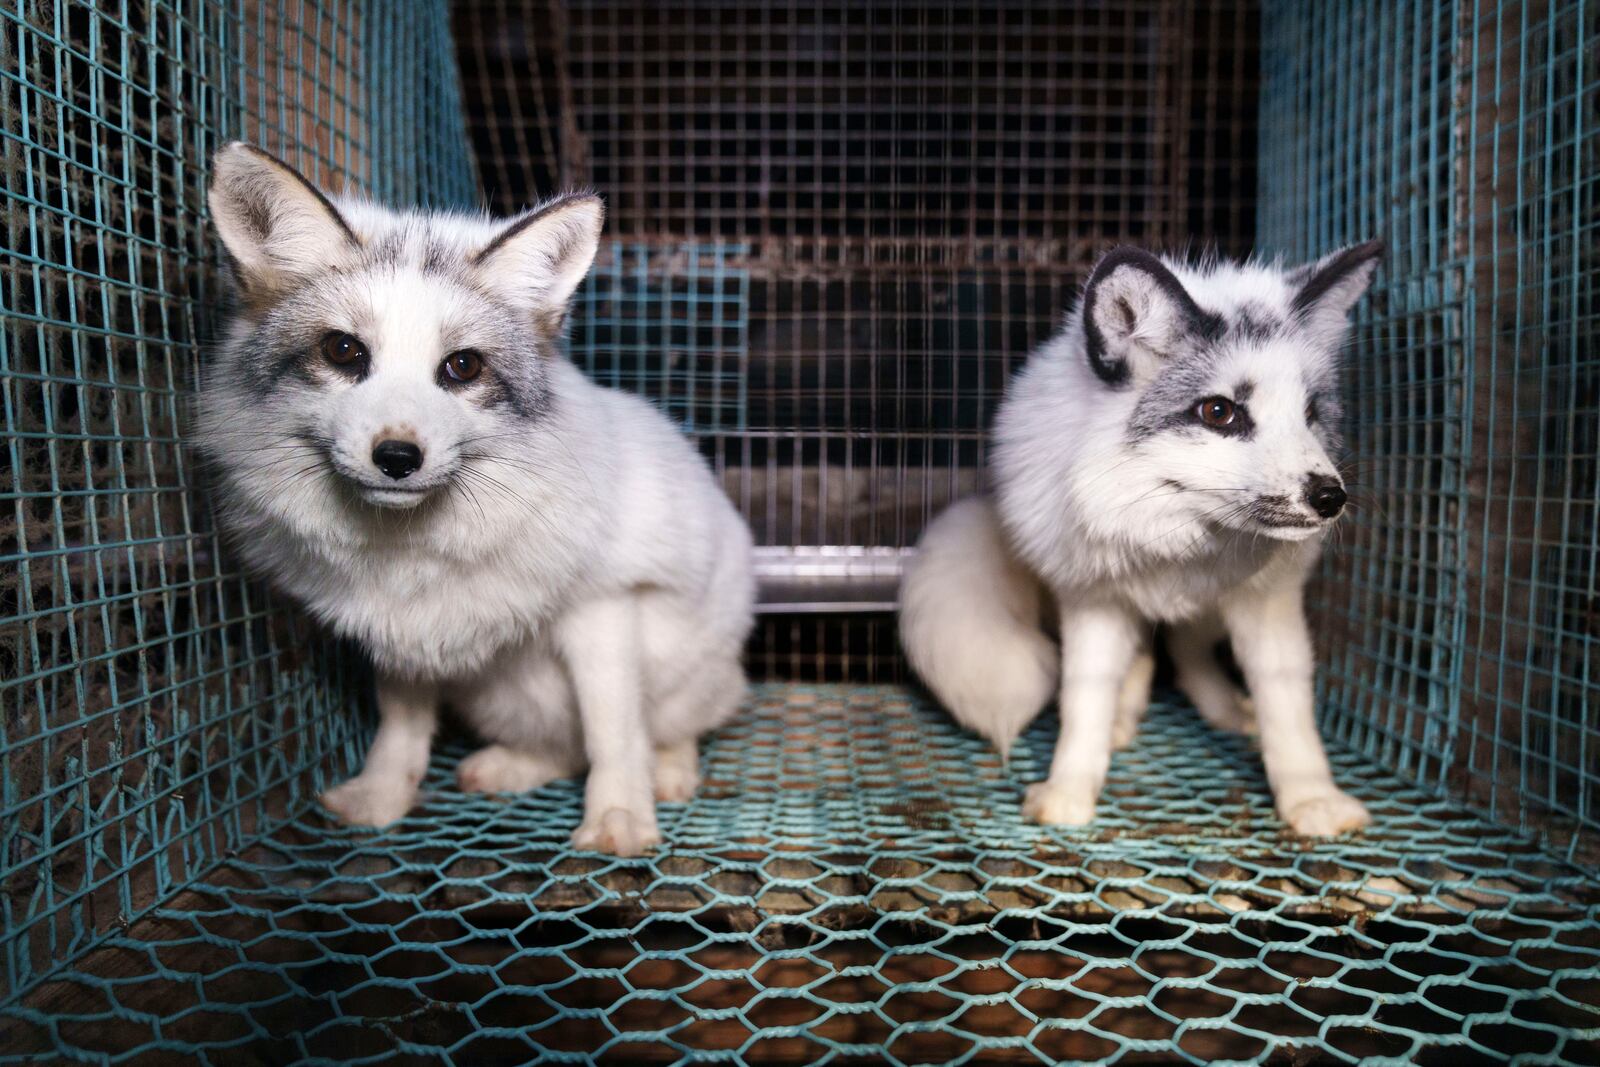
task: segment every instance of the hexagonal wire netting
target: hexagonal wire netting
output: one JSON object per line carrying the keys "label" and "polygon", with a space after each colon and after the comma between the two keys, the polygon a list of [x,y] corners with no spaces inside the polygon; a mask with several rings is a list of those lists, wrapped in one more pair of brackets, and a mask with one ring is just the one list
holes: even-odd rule
{"label": "hexagonal wire netting", "polygon": [[[4,912],[0,1058],[239,1061],[799,1061],[1600,1060],[1600,894],[1595,885],[1596,362],[1600,15],[1582,0],[1294,5],[1221,0],[1119,5],[467,1],[457,5],[169,0],[96,6],[18,2],[0,11],[6,195],[0,367],[9,446],[0,733],[0,891]],[[463,738],[436,753],[425,805],[383,835],[338,829],[320,815],[314,792],[350,772],[370,731],[359,655],[329,646],[219,552],[183,433],[184,398],[219,296],[202,200],[209,149],[236,134],[264,140],[325,182],[349,181],[388,198],[460,205],[482,195],[503,210],[561,184],[593,183],[611,202],[611,238],[578,302],[570,348],[597,379],[649,394],[694,434],[754,526],[774,593],[750,656],[762,682],[742,716],[707,742],[702,792],[663,811],[666,849],[628,862],[568,850],[582,792],[574,781],[502,800],[460,795],[450,783]],[[1043,774],[1055,723],[1035,723],[1007,766],[903,684],[881,585],[930,514],[982,482],[983,429],[1009,372],[1054,325],[1097,248],[1119,240],[1307,255],[1379,231],[1393,248],[1350,351],[1356,511],[1318,589],[1325,717],[1337,775],[1377,816],[1361,836],[1311,843],[1282,831],[1253,750],[1163,699],[1113,768],[1102,819],[1088,831],[1043,830],[1019,819],[1020,784]],[[833,565],[827,596],[792,596],[796,573]]]}

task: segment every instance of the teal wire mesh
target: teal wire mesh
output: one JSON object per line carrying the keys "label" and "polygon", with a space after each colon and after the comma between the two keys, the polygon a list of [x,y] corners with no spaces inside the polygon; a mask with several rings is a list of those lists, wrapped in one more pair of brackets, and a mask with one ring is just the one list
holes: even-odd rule
{"label": "teal wire mesh", "polygon": [[748,246],[736,243],[657,245],[605,241],[591,271],[575,298],[568,344],[569,356],[600,384],[639,393],[676,420],[687,433],[699,436],[738,433],[747,428],[748,316],[749,273],[743,262]]}
{"label": "teal wire mesh", "polygon": [[1332,753],[1337,778],[1372,807],[1376,827],[1355,840],[1314,843],[1283,832],[1250,743],[1209,731],[1190,710],[1158,701],[1137,743],[1114,759],[1101,820],[1088,830],[1041,829],[1020,819],[1021,782],[1044,774],[1055,736],[1054,719],[1040,721],[1019,742],[1009,771],[986,745],[903,689],[770,684],[705,748],[704,785],[691,803],[661,808],[670,850],[638,861],[572,853],[564,846],[583,805],[578,780],[513,797],[466,796],[454,787],[455,744],[435,753],[424,806],[383,837],[330,827],[310,813],[227,863],[76,967],[60,972],[12,1017],[4,1057],[44,1048],[115,1058],[185,1054],[203,1062],[363,1063],[397,1055],[408,1062],[1005,1062],[1372,1062],[1376,1063],[1593,1062],[1600,1054],[1600,887],[1506,828],[1462,811],[1340,744]]}
{"label": "teal wire mesh", "polygon": [[1352,349],[1349,401],[1357,518],[1331,557],[1320,603],[1327,646],[1327,725],[1339,736],[1415,779],[1447,789],[1505,822],[1541,833],[1592,868],[1600,823],[1600,465],[1600,94],[1600,5],[1581,0],[1535,3],[1268,4],[1265,20],[1261,235],[1266,247],[1301,257],[1377,233],[1391,248]]}
{"label": "teal wire mesh", "polygon": [[200,474],[184,440],[186,396],[222,293],[204,209],[205,159],[226,138],[247,137],[277,149],[319,181],[409,200],[461,205],[475,197],[443,4],[206,3],[51,4],[20,0],[0,8],[0,173],[6,203],[0,240],[0,394],[7,430],[0,522],[0,947],[6,990],[17,992],[152,906],[305,803],[304,783],[311,768],[353,759],[360,692],[344,659],[226,561],[195,488]]}
{"label": "teal wire mesh", "polygon": [[1389,246],[1372,292],[1358,309],[1346,386],[1347,432],[1352,458],[1346,465],[1356,523],[1345,523],[1327,555],[1332,578],[1322,584],[1324,685],[1330,730],[1423,781],[1438,784],[1451,771],[1461,653],[1466,350],[1462,331],[1467,301],[1453,219],[1461,194],[1455,162],[1452,64],[1457,48],[1456,11],[1450,4],[1385,3],[1366,13],[1354,5],[1268,4],[1264,16],[1261,239],[1264,249],[1301,260],[1379,233]]}

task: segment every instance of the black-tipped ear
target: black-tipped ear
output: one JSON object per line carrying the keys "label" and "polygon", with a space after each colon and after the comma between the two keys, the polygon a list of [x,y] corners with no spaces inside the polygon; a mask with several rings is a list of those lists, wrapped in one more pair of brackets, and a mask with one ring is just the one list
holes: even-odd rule
{"label": "black-tipped ear", "polygon": [[1288,278],[1292,290],[1291,313],[1303,321],[1320,329],[1338,329],[1343,327],[1347,315],[1368,288],[1385,251],[1384,241],[1371,240],[1340,249],[1312,263],[1305,264],[1290,271]]}
{"label": "black-tipped ear", "polygon": [[1213,337],[1221,325],[1219,318],[1201,309],[1171,270],[1150,252],[1123,245],[1104,255],[1095,267],[1084,290],[1083,320],[1087,358],[1096,375],[1109,384],[1118,387],[1133,378],[1153,372],[1183,338],[1194,333]]}
{"label": "black-tipped ear", "polygon": [[589,270],[597,252],[604,221],[604,204],[598,196],[583,193],[560,196],[512,220],[473,260],[485,279],[512,302],[528,309],[541,324],[558,329],[571,297]]}
{"label": "black-tipped ear", "polygon": [[238,141],[225,144],[214,156],[209,199],[213,223],[234,262],[240,286],[252,297],[273,291],[287,282],[320,273],[361,243],[332,203],[298,171],[257,147]]}

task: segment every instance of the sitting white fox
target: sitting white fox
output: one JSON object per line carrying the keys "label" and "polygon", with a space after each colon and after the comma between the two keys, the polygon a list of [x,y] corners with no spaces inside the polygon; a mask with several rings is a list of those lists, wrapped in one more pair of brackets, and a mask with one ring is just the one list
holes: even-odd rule
{"label": "sitting white fox", "polygon": [[[1264,764],[1281,818],[1302,835],[1335,835],[1367,824],[1367,810],[1334,784],[1313,716],[1313,654],[1302,607],[1303,586],[1347,497],[1334,461],[1340,416],[1338,364],[1349,312],[1370,283],[1383,247],[1371,241],[1294,270],[1220,261],[1189,267],[1129,247],[1112,250],[1094,268],[1078,310],[1014,380],[997,416],[992,497],[958,502],[928,527],[902,584],[901,640],[915,669],[954,716],[1005,752],[1058,688],[1062,728],[1047,779],[1028,788],[1023,812],[1040,823],[1079,825],[1092,821],[1113,748],[1130,742],[1148,698],[1152,666],[1148,645],[1152,622],[1167,622],[1178,684],[1209,723],[1223,729],[1259,732]],[[1237,689],[1213,655],[1225,635],[1245,676],[1250,698]],[[1046,612],[1059,622],[1059,646],[1045,635]]]}
{"label": "sitting white fox", "polygon": [[746,686],[738,656],[752,621],[754,591],[749,532],[694,449],[666,418],[640,399],[596,386],[563,358],[561,332],[567,305],[597,251],[604,210],[595,196],[567,196],[502,222],[475,215],[391,211],[359,200],[327,198],[284,163],[236,142],[217,154],[209,204],[232,263],[240,300],[199,391],[199,441],[213,467],[223,526],[247,563],[370,652],[377,668],[380,723],[361,774],[323,795],[324,806],[350,824],[381,825],[400,819],[416,799],[441,703],[450,704],[490,744],[460,763],[458,782],[469,791],[523,791],[588,769],[584,816],[572,840],[579,847],[634,855],[659,843],[654,800],[687,800],[698,782],[696,738],[734,713]]}

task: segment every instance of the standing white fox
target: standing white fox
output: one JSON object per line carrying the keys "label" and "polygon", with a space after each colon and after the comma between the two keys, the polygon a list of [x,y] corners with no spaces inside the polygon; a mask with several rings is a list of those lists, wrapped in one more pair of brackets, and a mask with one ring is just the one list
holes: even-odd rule
{"label": "standing white fox", "polygon": [[589,769],[577,847],[634,855],[659,843],[654,801],[688,799],[698,783],[696,738],[733,714],[746,687],[738,656],[752,621],[754,593],[749,532],[693,448],[665,418],[640,399],[594,385],[562,357],[561,330],[569,299],[596,255],[604,210],[594,195],[561,197],[512,219],[389,210],[353,199],[329,200],[284,163],[238,142],[217,153],[209,204],[231,259],[241,300],[200,389],[199,441],[215,469],[222,521],[247,562],[372,654],[377,670],[380,723],[361,774],[323,795],[324,805],[349,824],[384,825],[400,818],[415,801],[441,702],[451,704],[489,744],[461,762],[457,778],[466,791],[522,791]]}
{"label": "standing white fox", "polygon": [[[1179,685],[1211,725],[1258,733],[1278,812],[1297,833],[1328,836],[1366,825],[1367,810],[1334,784],[1313,716],[1313,655],[1302,607],[1303,587],[1347,495],[1330,454],[1338,448],[1338,361],[1349,312],[1370,283],[1383,247],[1370,241],[1293,270],[1221,261],[1186,267],[1125,246],[1109,253],[1094,267],[1078,310],[1015,379],[997,417],[992,496],[959,502],[928,527],[902,585],[902,642],[915,669],[956,718],[1006,751],[1059,687],[1062,727],[1047,779],[1028,788],[1023,812],[1040,823],[1081,825],[1092,820],[1113,749],[1132,740],[1150,691],[1149,624],[1166,622]],[[1247,699],[1221,669],[1213,650],[1227,636],[1251,693]],[[1059,625],[1059,648],[1044,632],[1047,612]]]}

